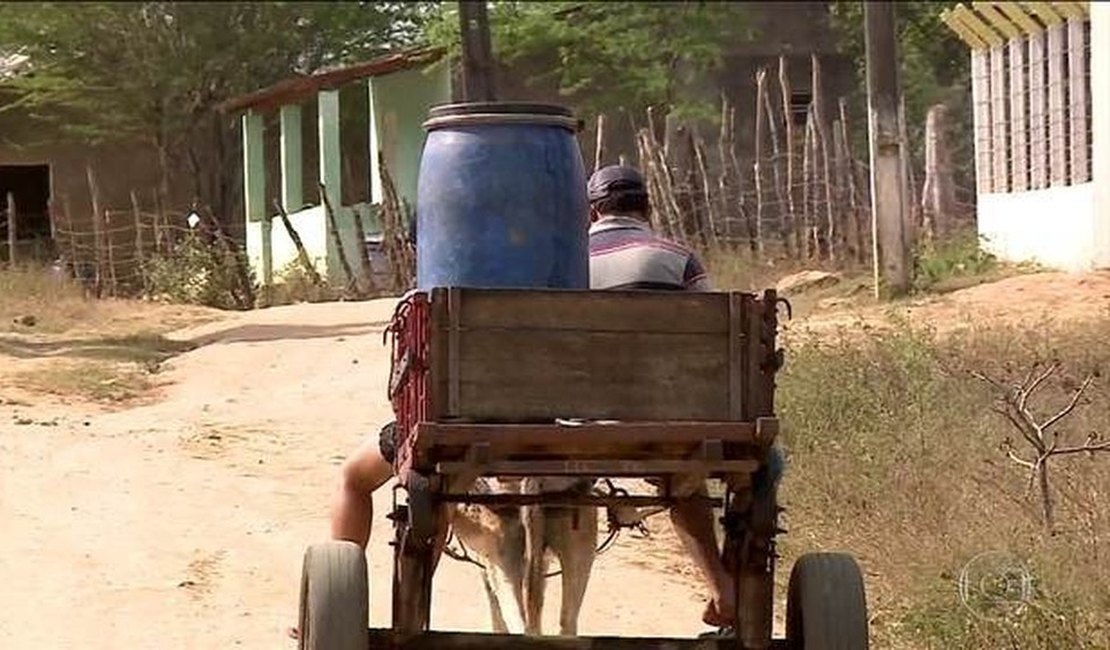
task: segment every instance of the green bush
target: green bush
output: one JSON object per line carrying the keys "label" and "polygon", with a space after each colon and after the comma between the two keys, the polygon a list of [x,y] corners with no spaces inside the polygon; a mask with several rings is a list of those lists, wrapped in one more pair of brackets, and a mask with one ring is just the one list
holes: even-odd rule
{"label": "green bush", "polygon": [[942,284],[955,278],[966,278],[985,275],[999,267],[997,258],[983,250],[979,236],[975,233],[962,233],[943,242],[921,245],[915,253],[914,288],[921,291],[935,288]]}
{"label": "green bush", "polygon": [[[144,260],[141,269],[145,296],[177,303],[193,304],[224,309],[236,309],[251,308],[253,304],[246,304],[246,296],[253,295],[253,286],[246,292],[242,286],[241,272],[236,257],[221,246],[203,241],[193,230],[171,250]],[[249,282],[255,283],[248,273]]]}

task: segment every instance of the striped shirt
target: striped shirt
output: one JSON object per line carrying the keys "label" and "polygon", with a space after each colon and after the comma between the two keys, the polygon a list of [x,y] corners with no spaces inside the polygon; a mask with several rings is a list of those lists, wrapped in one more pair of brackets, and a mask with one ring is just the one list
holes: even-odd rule
{"label": "striped shirt", "polygon": [[704,291],[710,291],[707,275],[703,266],[694,254],[684,247],[656,235],[647,223],[637,218],[618,216],[603,216],[591,226],[589,233],[590,277],[591,289],[650,289]]}

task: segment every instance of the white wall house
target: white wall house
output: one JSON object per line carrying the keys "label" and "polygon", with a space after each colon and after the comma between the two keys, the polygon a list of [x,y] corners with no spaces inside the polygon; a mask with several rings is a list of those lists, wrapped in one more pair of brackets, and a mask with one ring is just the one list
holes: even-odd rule
{"label": "white wall house", "polygon": [[1049,267],[1073,271],[1110,267],[1110,2],[974,2],[970,8],[960,4],[943,14],[943,19],[971,48],[975,162],[978,200],[978,229],[987,250],[1007,261],[1033,261]]}

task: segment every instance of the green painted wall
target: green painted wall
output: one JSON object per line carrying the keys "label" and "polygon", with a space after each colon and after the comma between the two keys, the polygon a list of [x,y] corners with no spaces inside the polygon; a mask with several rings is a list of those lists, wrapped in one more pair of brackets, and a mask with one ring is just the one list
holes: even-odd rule
{"label": "green painted wall", "polygon": [[[372,94],[375,131],[371,135],[372,144],[376,140],[383,154],[399,195],[414,208],[415,204],[419,164],[425,138],[423,124],[431,106],[451,101],[451,80],[449,67],[444,61],[428,68],[403,71],[371,79],[368,83]],[[372,202],[379,202],[381,197],[380,183],[374,183]],[[371,167],[373,176],[378,177],[376,155]]]}
{"label": "green painted wall", "polygon": [[[400,197],[415,209],[419,165],[425,137],[422,125],[432,105],[449,102],[451,98],[449,66],[444,62],[428,68],[404,71],[367,80],[370,96],[370,146],[381,148]],[[338,229],[350,265],[355,273],[361,275],[361,260],[354,219],[359,218],[367,235],[380,233],[378,206],[365,203],[342,207],[337,199],[340,181],[339,140],[356,136],[339,130],[338,93],[324,90],[319,96],[317,136],[321,153],[318,177],[330,177],[329,200],[335,209]],[[297,264],[297,251],[284,226],[271,207],[249,200],[250,211],[246,222],[247,252],[251,265],[260,276],[269,256],[275,281],[281,281],[281,272]],[[335,243],[322,204],[289,214],[291,221],[319,272],[340,286],[346,282]],[[244,118],[245,166],[244,188],[252,197],[264,192],[260,116],[252,115]],[[297,123],[301,118],[300,107],[288,106],[281,110],[281,123],[285,131],[279,152],[265,152],[283,157],[282,168],[298,179],[303,165],[302,150]],[[376,205],[382,198],[376,152],[371,158],[372,202]],[[282,180],[282,195],[287,200],[304,191],[293,177]],[[262,218],[263,212],[272,219],[269,225]]]}

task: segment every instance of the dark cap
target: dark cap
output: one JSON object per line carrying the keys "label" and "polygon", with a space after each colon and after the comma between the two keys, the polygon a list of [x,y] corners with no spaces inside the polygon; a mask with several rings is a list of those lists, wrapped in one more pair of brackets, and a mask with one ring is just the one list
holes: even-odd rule
{"label": "dark cap", "polygon": [[587,185],[588,199],[591,203],[618,194],[645,194],[646,190],[643,177],[637,170],[631,167],[618,165],[611,165],[596,171],[590,178]]}

